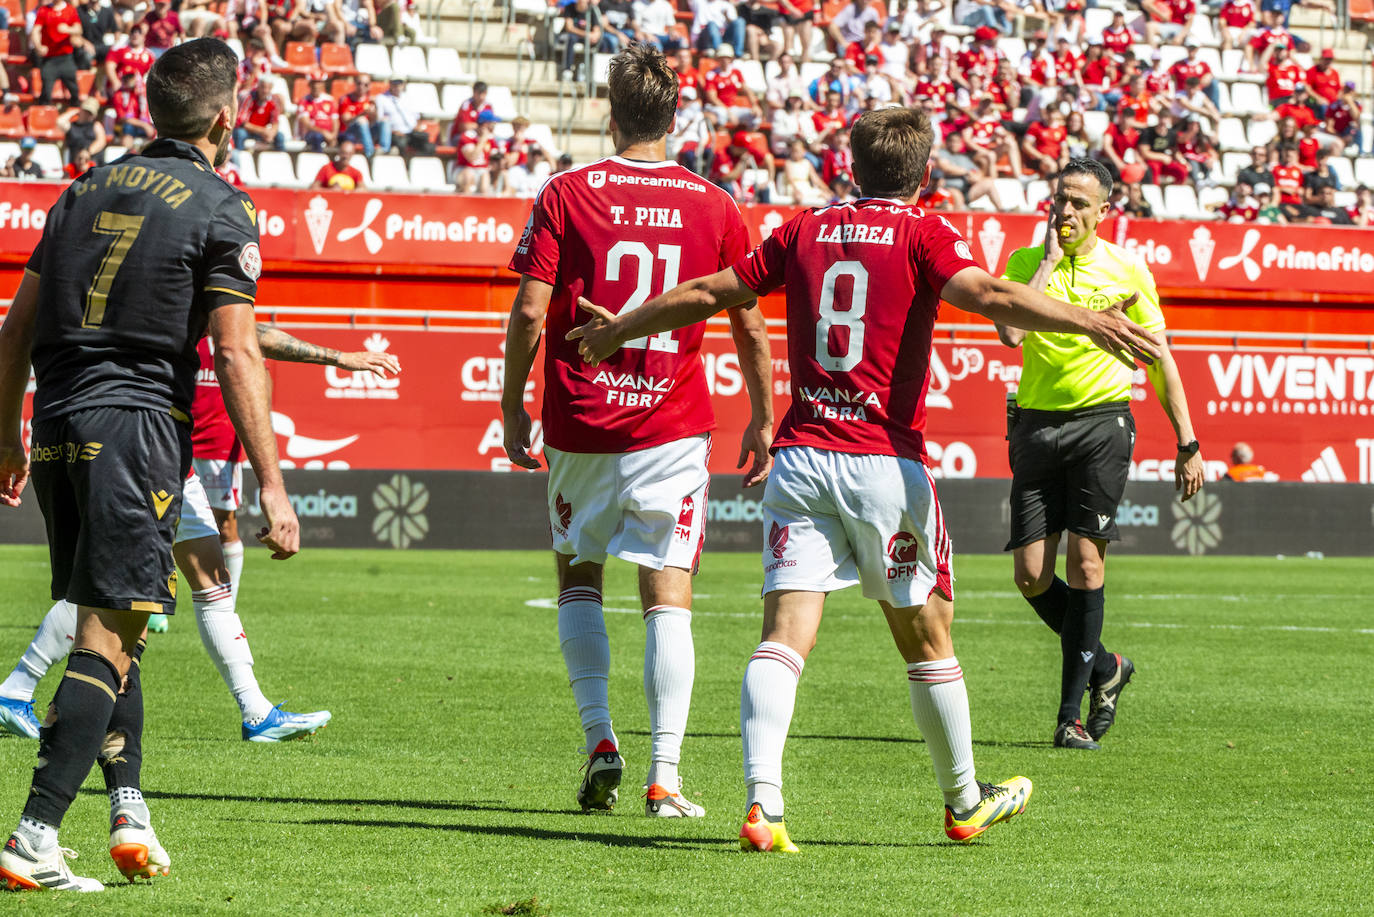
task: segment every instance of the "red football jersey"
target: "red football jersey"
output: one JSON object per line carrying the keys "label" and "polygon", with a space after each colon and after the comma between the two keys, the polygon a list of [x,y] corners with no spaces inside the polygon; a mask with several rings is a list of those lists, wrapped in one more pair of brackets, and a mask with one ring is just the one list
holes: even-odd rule
{"label": "red football jersey", "polygon": [[73,54],[72,35],[59,30],[63,27],[81,24],[76,8],[64,2],[60,9],[55,6],[40,6],[35,14],[34,27],[40,30],[47,57],[54,57]]}
{"label": "red football jersey", "polygon": [[1333,102],[1339,97],[1342,81],[1334,68],[1329,68],[1324,72],[1314,65],[1306,71],[1305,78],[1309,88],[1314,94],[1325,102]]}
{"label": "red football jersey", "polygon": [[1301,198],[1303,171],[1300,166],[1276,165],[1272,167],[1275,188],[1280,192],[1280,199],[1282,203],[1297,204],[1301,203]]}
{"label": "red football jersey", "polygon": [[1102,37],[1103,44],[1112,54],[1124,54],[1127,49],[1131,48],[1135,40],[1134,35],[1128,27],[1123,26],[1119,31],[1109,27],[1104,30]]}
{"label": "red football jersey", "polygon": [[712,71],[705,76],[704,83],[704,91],[714,91],[722,106],[730,107],[734,106],[745,84],[743,75],[738,68],[731,67],[727,70],[723,67]]}
{"label": "red football jersey", "polygon": [[338,99],[338,110],[341,126],[346,126],[359,117],[364,115],[367,107],[370,103],[370,98],[366,96],[359,98],[353,93],[346,93]]}
{"label": "red football jersey", "polygon": [[110,51],[107,60],[114,64],[117,76],[121,78],[128,72],[134,72],[142,79],[146,77],[154,62],[152,51],[148,48],[135,49],[129,45]]}
{"label": "red football jersey", "polygon": [[1267,82],[1267,92],[1271,102],[1292,95],[1297,84],[1302,81],[1303,71],[1294,61],[1290,60],[1280,64],[1270,64]]}
{"label": "red football jersey", "polygon": [[306,96],[298,105],[298,118],[303,119],[313,127],[321,131],[338,129],[339,125],[337,121],[337,104],[333,98],[326,93],[319,96]]}
{"label": "red football jersey", "polygon": [[977,266],[966,243],[947,220],[899,201],[867,199],[798,214],[734,267],[742,282],[763,296],[786,284],[786,314],[789,362],[792,374],[792,403],[775,438],[774,447],[802,445],[847,453],[893,455],[925,461],[924,431],[933,327],[946,281],[965,268]]}
{"label": "red football jersey", "polygon": [[218,379],[214,369],[212,345],[208,337],[200,340],[197,348],[200,364],[192,406],[193,433],[192,437],[194,458],[221,460],[242,461],[243,451],[236,432],[229,418]]}
{"label": "red football jersey", "polygon": [[648,163],[612,157],[554,175],[540,192],[509,269],[554,286],[544,337],[545,394],[542,415],[546,443],[558,450],[581,453],[622,453],[646,448],[709,431],[715,424],[699,352],[705,323],[629,342],[599,366],[589,366],[579,355],[576,342],[564,341],[565,333],[588,319],[576,306],[579,295],[616,313],[635,308],[681,282],[727,268],[748,251],[748,234],[735,202],[723,190],[672,162]]}
{"label": "red football jersey", "polygon": [[1226,26],[1232,28],[1245,28],[1253,22],[1255,17],[1255,9],[1251,0],[1228,0],[1220,10],[1219,19]]}

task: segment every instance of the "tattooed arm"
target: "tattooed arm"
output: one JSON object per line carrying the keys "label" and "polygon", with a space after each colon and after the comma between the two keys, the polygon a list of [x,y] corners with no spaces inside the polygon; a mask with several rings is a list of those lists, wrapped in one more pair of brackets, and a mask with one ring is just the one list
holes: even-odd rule
{"label": "tattooed arm", "polygon": [[348,370],[372,371],[384,379],[390,374],[398,374],[401,369],[399,360],[388,352],[376,353],[370,351],[344,352],[303,341],[270,324],[258,323],[257,328],[258,343],[264,357],[282,361],[329,365]]}

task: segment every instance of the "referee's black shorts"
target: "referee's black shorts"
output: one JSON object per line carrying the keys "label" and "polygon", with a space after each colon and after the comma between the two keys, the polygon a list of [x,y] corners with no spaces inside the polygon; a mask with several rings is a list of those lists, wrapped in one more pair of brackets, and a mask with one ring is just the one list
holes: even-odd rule
{"label": "referee's black shorts", "polygon": [[172,613],[175,603],[176,577],[171,548],[181,511],[183,486],[191,461],[190,425],[176,421],[169,412],[115,407],[92,407],[34,423],[30,459],[32,484],[45,519],[52,571],[51,597],[90,607],[153,613]]}
{"label": "referee's black shorts", "polygon": [[1125,488],[1136,431],[1128,402],[1114,402],[1066,412],[1020,409],[1009,434],[1009,457],[1013,476],[1011,496],[1011,537],[1004,550],[1012,550],[1066,530],[1092,538],[1113,541],[1120,537],[1114,518]]}

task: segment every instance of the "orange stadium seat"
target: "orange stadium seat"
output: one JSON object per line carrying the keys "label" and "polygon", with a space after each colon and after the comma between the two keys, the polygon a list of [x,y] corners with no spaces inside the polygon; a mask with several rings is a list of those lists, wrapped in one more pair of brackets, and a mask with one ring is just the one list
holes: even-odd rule
{"label": "orange stadium seat", "polygon": [[31,105],[27,113],[27,125],[29,135],[41,140],[49,140],[60,141],[64,136],[64,132],[58,124],[58,110],[55,106],[47,105]]}
{"label": "orange stadium seat", "polygon": [[326,73],[352,75],[356,73],[352,53],[347,44],[325,43],[320,46],[320,66]]}
{"label": "orange stadium seat", "polygon": [[287,42],[285,57],[286,67],[278,68],[291,73],[306,74],[316,69],[317,65],[314,44],[302,42]]}
{"label": "orange stadium seat", "polygon": [[0,5],[9,10],[10,21],[22,23],[24,20],[24,12],[20,0],[0,0]]}
{"label": "orange stadium seat", "polygon": [[9,137],[22,137],[27,135],[27,130],[25,126],[22,109],[18,104],[13,103],[0,106],[0,136]]}
{"label": "orange stadium seat", "polygon": [[330,94],[334,96],[336,99],[345,94],[351,93],[354,89],[356,84],[352,77],[339,77],[331,80],[329,88]]}

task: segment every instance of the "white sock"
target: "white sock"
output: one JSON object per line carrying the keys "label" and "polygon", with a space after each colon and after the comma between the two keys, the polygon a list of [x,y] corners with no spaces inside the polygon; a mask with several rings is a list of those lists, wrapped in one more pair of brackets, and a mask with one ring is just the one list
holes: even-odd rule
{"label": "white sock", "polygon": [[589,753],[606,739],[619,746],[612,728],[609,708],[608,687],[610,660],[609,642],[605,627],[601,593],[594,588],[574,586],[560,592],[558,622],[560,643]]}
{"label": "white sock", "polygon": [[69,653],[74,641],[77,619],[77,607],[63,600],[59,600],[49,610],[42,621],[35,636],[24,652],[14,670],[0,686],[0,696],[23,701],[31,701],[38,683],[50,668]]}
{"label": "white sock", "polygon": [[661,785],[670,792],[677,792],[681,746],[688,717],[694,679],[695,665],[690,610],[679,606],[657,605],[645,610],[646,636],[644,670],[644,687],[652,735],[651,760],[647,783]]}
{"label": "white sock", "polygon": [[130,787],[118,787],[108,790],[111,811],[123,809],[132,811],[135,816],[140,816],[145,823],[149,820],[149,812],[145,801],[139,789]]}
{"label": "white sock", "polygon": [[244,560],[244,545],[239,539],[231,542],[222,543],[221,547],[226,566],[230,576],[230,580],[236,602],[240,594],[240,583]]}
{"label": "white sock", "polygon": [[941,660],[911,663],[907,667],[913,715],[931,756],[938,784],[944,795],[945,804],[959,811],[965,811],[978,803],[980,794],[975,778],[968,697],[961,669],[955,656]]}
{"label": "white sock", "polygon": [[253,669],[253,659],[248,641],[239,617],[235,611],[234,593],[230,585],[222,584],[192,594],[197,624],[203,644],[240,708],[244,721],[254,725],[269,714],[273,706],[260,690]]}
{"label": "white sock", "polygon": [[782,781],[782,756],[794,708],[797,684],[804,666],[804,659],[791,648],[779,642],[764,641],[757,647],[746,668],[741,694],[741,731],[743,743],[744,774],[748,793],[746,808],[758,802],[769,816],[783,816]]}
{"label": "white sock", "polygon": [[26,840],[36,853],[43,853],[51,850],[57,845],[57,828],[37,819],[27,816],[22,816],[15,832]]}

